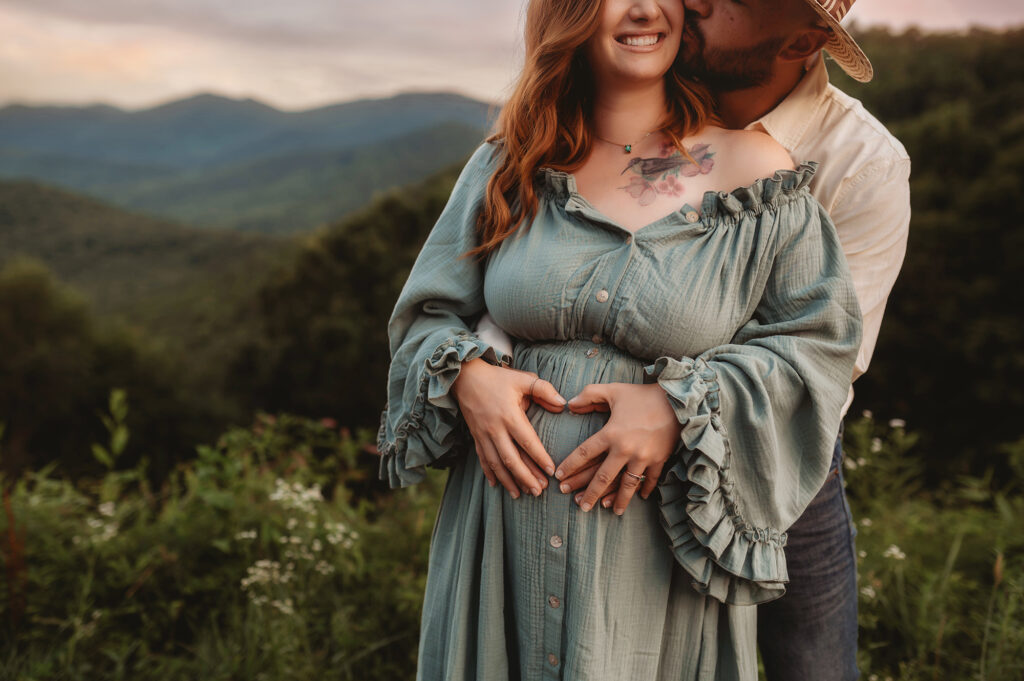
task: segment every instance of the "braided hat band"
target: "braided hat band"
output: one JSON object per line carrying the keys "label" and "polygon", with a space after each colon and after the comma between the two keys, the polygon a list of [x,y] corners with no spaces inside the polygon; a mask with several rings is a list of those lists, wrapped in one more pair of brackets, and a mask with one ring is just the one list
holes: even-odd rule
{"label": "braided hat band", "polygon": [[825,47],[835,62],[852,78],[860,82],[869,82],[873,76],[873,68],[867,57],[851,36],[840,24],[856,0],[805,0],[832,31]]}

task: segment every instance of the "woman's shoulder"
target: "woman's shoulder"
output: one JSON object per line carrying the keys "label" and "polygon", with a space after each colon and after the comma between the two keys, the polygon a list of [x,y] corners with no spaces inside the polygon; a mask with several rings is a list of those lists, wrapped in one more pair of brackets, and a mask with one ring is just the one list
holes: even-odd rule
{"label": "woman's shoulder", "polygon": [[747,186],[760,179],[772,177],[777,170],[794,170],[796,167],[788,151],[780,144],[766,133],[749,130],[732,130],[714,127],[709,127],[703,131],[701,136],[713,141],[716,151],[716,168],[720,168],[729,179],[727,183],[738,187]]}
{"label": "woman's shoulder", "polygon": [[498,142],[488,139],[481,142],[465,163],[456,182],[456,189],[477,191],[482,192],[490,177],[496,170],[504,153],[502,145]]}

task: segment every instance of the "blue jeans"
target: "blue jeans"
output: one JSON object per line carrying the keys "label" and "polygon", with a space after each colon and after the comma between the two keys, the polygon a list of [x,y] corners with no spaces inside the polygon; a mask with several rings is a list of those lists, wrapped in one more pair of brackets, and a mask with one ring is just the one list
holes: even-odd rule
{"label": "blue jeans", "polygon": [[758,642],[768,681],[855,681],[859,675],[856,661],[858,628],[855,536],[856,532],[843,488],[841,431],[835,446],[832,468],[824,486],[803,514],[788,531],[788,540],[785,550],[790,581],[783,597],[758,607]]}

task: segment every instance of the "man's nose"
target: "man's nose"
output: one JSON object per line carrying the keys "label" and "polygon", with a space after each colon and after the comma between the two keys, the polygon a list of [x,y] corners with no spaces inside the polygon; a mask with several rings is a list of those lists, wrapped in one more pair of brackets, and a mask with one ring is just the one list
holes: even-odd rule
{"label": "man's nose", "polygon": [[684,7],[688,12],[692,12],[703,18],[705,18],[711,13],[712,1],[710,0],[683,0]]}

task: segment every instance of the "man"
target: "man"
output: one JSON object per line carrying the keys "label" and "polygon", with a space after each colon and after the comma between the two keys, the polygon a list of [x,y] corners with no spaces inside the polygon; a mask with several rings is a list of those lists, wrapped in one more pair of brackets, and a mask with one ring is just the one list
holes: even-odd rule
{"label": "man", "polygon": [[[684,0],[687,12],[687,32],[683,42],[684,57],[696,75],[716,93],[725,127],[763,130],[786,148],[796,161],[814,160],[820,163],[810,189],[832,216],[852,273],[864,319],[863,338],[853,379],[865,372],[874,349],[886,303],[904,258],[910,218],[909,185],[910,160],[901,144],[855,100],[830,85],[820,50],[824,48],[851,77],[865,83],[874,74],[867,58],[839,22],[855,0]],[[838,439],[833,466],[823,490],[789,532],[786,553],[790,580],[785,597],[759,607],[759,645],[769,681],[836,680],[856,679],[857,595],[854,531],[842,486],[841,449]],[[851,388],[844,415],[854,395]]]}
{"label": "man", "polygon": [[[910,221],[909,184],[910,161],[902,145],[855,100],[829,84],[822,48],[853,78],[866,83],[874,75],[869,60],[839,23],[855,0],[686,0],[686,32],[681,50],[693,73],[715,92],[724,126],[765,131],[789,151],[795,162],[812,160],[820,162],[810,189],[832,216],[852,273],[863,316],[863,339],[852,380],[865,373],[877,339],[886,301],[902,265]],[[769,681],[844,680],[857,679],[857,603],[855,534],[842,483],[840,432],[827,482],[803,515],[788,531],[786,554],[790,583],[782,599],[759,606],[759,645]],[[486,314],[476,331],[496,345],[510,350],[500,330]],[[853,398],[852,387],[843,412],[844,416]]]}

